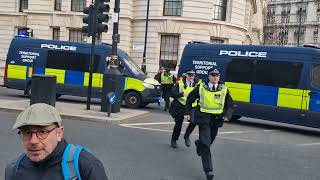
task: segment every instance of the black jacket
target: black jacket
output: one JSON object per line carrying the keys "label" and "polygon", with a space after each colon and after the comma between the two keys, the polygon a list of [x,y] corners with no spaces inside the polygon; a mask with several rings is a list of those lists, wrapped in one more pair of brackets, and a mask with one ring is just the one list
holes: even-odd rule
{"label": "black jacket", "polygon": [[[231,119],[233,111],[233,101],[229,93],[229,91],[227,91],[224,108],[224,110],[222,114],[215,115],[217,114],[204,113],[200,111],[200,107],[198,106],[196,107],[195,114],[195,119],[196,123],[200,124],[203,123],[208,123],[211,121],[215,121],[217,126],[221,127],[223,123],[223,117],[228,117],[226,118]],[[196,100],[200,98],[199,93],[199,86],[197,86],[188,96],[184,114],[187,115],[189,115],[191,111],[192,105],[192,103]],[[206,87],[209,85],[206,82],[204,86]],[[222,87],[220,81],[218,87]]]}
{"label": "black jacket", "polygon": [[[183,97],[183,91],[181,94],[179,91],[179,80],[172,89],[171,92],[171,97],[174,98],[173,103],[172,101],[171,106],[169,112],[172,116],[173,118],[176,115],[178,115],[183,118],[183,117],[185,110],[185,105],[181,104],[179,100],[177,100],[181,97]],[[198,79],[196,78],[194,78],[194,81],[192,85],[193,86],[195,87],[198,83]],[[186,88],[186,77],[184,76],[182,80],[184,84],[184,88]],[[172,113],[170,112],[171,110],[172,112]]]}
{"label": "black jacket", "polygon": [[[35,162],[31,161],[28,157],[24,158],[20,163],[19,168],[15,176],[15,171],[16,160],[14,160],[6,166],[5,175],[5,180],[63,180],[61,162],[64,151],[68,143],[63,139],[57,146],[51,154],[44,160],[40,162]],[[85,151],[81,151],[79,159],[79,167],[80,175],[83,180],[106,180],[108,179],[105,173],[105,171],[102,163],[95,157],[92,154]]]}

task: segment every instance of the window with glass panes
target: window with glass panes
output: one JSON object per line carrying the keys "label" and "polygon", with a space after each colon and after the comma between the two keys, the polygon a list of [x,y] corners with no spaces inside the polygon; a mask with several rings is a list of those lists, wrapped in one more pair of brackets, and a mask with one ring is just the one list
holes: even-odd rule
{"label": "window with glass panes", "polygon": [[71,3],[71,11],[80,12],[82,12],[84,7],[86,7],[86,0],[72,0]]}
{"label": "window with glass panes", "polygon": [[84,40],[84,35],[81,30],[82,29],[70,29],[69,32],[69,41],[76,42],[83,42]]}
{"label": "window with glass panes", "polygon": [[28,9],[28,0],[20,0],[20,8],[19,9],[21,13],[24,9]]}
{"label": "window with glass panes", "polygon": [[213,13],[213,19],[218,20],[225,21],[226,19],[227,2],[227,0],[214,0]]}
{"label": "window with glass panes", "polygon": [[223,44],[225,41],[226,40],[216,37],[210,37],[210,43],[219,44]]}
{"label": "window with glass panes", "polygon": [[172,70],[175,70],[177,64],[178,58],[179,39],[179,35],[161,35],[160,54],[160,59],[159,63],[160,67],[163,67],[168,68]]}
{"label": "window with glass panes", "polygon": [[165,0],[164,3],[163,15],[166,16],[181,16],[182,8],[182,0]]}
{"label": "window with glass panes", "polygon": [[53,34],[52,35],[52,39],[55,40],[59,40],[60,38],[60,28],[58,27],[53,27],[52,30]]}
{"label": "window with glass panes", "polygon": [[55,0],[54,9],[56,11],[61,11],[62,1],[63,0]]}

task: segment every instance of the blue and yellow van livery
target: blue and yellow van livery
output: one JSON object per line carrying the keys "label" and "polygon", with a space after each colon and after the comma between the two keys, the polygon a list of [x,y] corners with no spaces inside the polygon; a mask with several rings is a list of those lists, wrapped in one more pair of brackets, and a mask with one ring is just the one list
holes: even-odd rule
{"label": "blue and yellow van livery", "polygon": [[239,45],[198,43],[187,43],[182,55],[178,76],[181,76],[184,71],[191,68],[195,69],[198,77],[202,79],[206,79],[207,70],[213,67],[219,68],[221,72],[221,80],[224,81],[235,103],[235,114],[233,119],[237,119],[242,116],[293,124],[317,128],[320,128],[320,49],[315,47],[285,47],[273,46]]}
{"label": "blue and yellow van livery", "polygon": [[[39,74],[53,75],[57,77],[57,93],[61,95],[86,96],[87,89],[89,82],[89,74],[90,44],[83,43],[49,40],[37,39],[21,37],[15,37],[12,41],[8,53],[6,63],[4,81],[4,86],[15,89],[24,90],[27,95],[31,86],[31,77],[33,72]],[[119,69],[124,75],[121,79],[121,87],[123,91],[123,99],[126,106],[135,108],[145,106],[150,103],[156,103],[161,94],[160,85],[156,80],[149,78],[144,74],[136,63],[122,50],[118,50]],[[96,46],[96,54],[94,62],[92,85],[93,89],[93,97],[100,98],[103,84],[103,71],[110,59],[111,53],[111,46],[107,44],[100,44]]]}

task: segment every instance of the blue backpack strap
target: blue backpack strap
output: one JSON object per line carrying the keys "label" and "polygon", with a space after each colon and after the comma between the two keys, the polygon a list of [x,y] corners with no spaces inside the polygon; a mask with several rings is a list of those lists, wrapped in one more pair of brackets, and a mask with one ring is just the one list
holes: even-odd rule
{"label": "blue backpack strap", "polygon": [[88,149],[78,145],[68,144],[66,148],[65,149],[62,159],[62,171],[64,179],[64,180],[68,180],[72,179],[77,178],[77,180],[81,180],[81,178],[79,168],[79,157],[82,150],[84,150],[91,153],[92,152]]}
{"label": "blue backpack strap", "polygon": [[73,163],[75,171],[75,173],[78,178],[78,180],[82,180],[81,179],[79,168],[79,159],[81,151],[84,150],[90,153],[92,152],[87,148],[83,147],[79,145],[78,144],[74,154]]}
{"label": "blue backpack strap", "polygon": [[26,154],[24,153],[20,155],[15,164],[15,167],[14,176],[16,176],[21,162],[26,156]]}
{"label": "blue backpack strap", "polygon": [[76,176],[73,164],[73,155],[76,149],[76,146],[72,144],[68,144],[64,151],[61,164],[62,168],[62,172],[64,179],[65,180],[67,180],[74,179]]}

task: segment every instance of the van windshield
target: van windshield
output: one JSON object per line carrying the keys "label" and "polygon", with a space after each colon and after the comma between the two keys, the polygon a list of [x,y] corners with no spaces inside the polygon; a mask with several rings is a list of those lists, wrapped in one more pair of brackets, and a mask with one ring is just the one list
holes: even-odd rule
{"label": "van windshield", "polygon": [[123,57],[124,62],[127,66],[129,70],[130,69],[132,72],[133,73],[137,75],[145,75],[145,74],[140,68],[129,56],[125,54]]}

